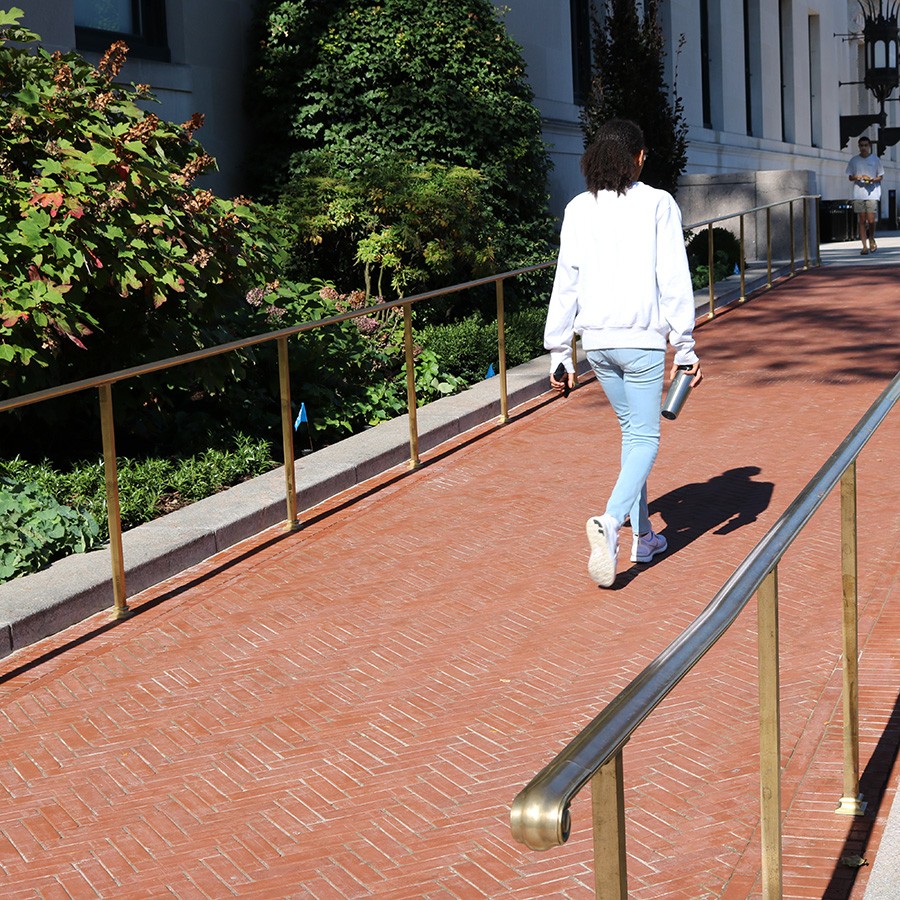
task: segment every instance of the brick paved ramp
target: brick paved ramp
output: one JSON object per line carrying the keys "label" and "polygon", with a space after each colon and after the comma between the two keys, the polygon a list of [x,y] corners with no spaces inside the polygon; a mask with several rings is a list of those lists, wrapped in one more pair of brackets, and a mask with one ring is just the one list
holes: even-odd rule
{"label": "brick paved ramp", "polygon": [[[593,895],[588,795],[573,804],[574,834],[566,846],[541,855],[514,843],[508,830],[508,805],[522,785],[694,618],[846,434],[900,365],[896,270],[846,269],[808,272],[697,332],[708,379],[676,423],[664,423],[664,444],[651,485],[653,519],[673,551],[650,566],[625,566],[615,591],[597,590],[586,577],[583,520],[597,511],[616,471],[617,439],[613,416],[592,380],[565,400],[539,400],[519,409],[507,428],[475,430],[411,474],[400,468],[317,509],[299,533],[267,532],[134,599],[138,615],[114,626],[103,615],[1,661],[0,860],[4,897],[582,898]],[[858,820],[832,814],[841,791],[839,546],[837,497],[829,498],[780,568],[786,897],[861,898],[869,870],[841,865],[843,855],[873,859],[898,777],[893,770],[900,730],[900,599],[898,595],[900,416],[894,413],[859,463],[862,759],[869,814]],[[624,750],[632,898],[739,898],[759,896],[755,603],[648,721]]]}

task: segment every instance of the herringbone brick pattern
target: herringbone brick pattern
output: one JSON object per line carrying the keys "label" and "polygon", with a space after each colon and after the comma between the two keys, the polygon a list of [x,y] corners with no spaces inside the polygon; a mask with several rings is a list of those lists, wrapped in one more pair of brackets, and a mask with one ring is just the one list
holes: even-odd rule
{"label": "herringbone brick pattern", "polygon": [[[617,427],[598,387],[590,381],[566,400],[541,399],[518,411],[509,426],[477,430],[429,457],[415,473],[398,469],[315,510],[298,533],[270,531],[134,599],[137,616],[110,628],[101,617],[0,662],[0,864],[4,897],[586,898],[594,891],[587,793],[573,804],[573,836],[565,847],[539,855],[513,842],[508,830],[508,806],[521,786],[692,620],[833,450],[900,365],[896,271],[841,270],[809,272],[697,332],[707,380],[676,423],[664,423],[664,444],[651,483],[654,522],[672,550],[649,566],[631,566],[624,547],[615,590],[597,590],[587,578],[583,520],[599,510],[617,469]],[[873,856],[893,794],[891,772],[900,738],[900,565],[900,420],[896,412],[864,452],[859,464],[862,762],[870,813],[859,821],[833,815],[841,790],[840,581],[837,497],[830,497],[780,567],[786,897],[861,898],[867,872],[841,865],[841,856]],[[630,892],[634,898],[740,898],[760,896],[755,603],[639,730],[625,750]]]}

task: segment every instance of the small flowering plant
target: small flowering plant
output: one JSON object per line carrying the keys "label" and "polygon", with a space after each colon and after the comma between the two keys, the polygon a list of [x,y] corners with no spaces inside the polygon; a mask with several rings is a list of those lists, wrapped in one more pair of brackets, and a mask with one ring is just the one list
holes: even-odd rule
{"label": "small flowering plant", "polygon": [[50,53],[35,44],[39,37],[19,26],[22,10],[0,11],[0,82],[5,120],[0,128],[0,382],[12,396],[58,381],[72,380],[152,358],[163,358],[217,341],[229,306],[240,310],[251,273],[263,272],[276,254],[260,234],[257,212],[246,200],[225,201],[192,183],[216,164],[193,138],[204,118],[197,113],[181,125],[168,123],[137,105],[154,99],[145,85],[122,86],[116,82],[128,50],[121,41],[112,45],[95,69],[77,54]]}
{"label": "small flowering plant", "polygon": [[[405,353],[403,338],[403,315],[400,307],[367,312],[382,303],[381,298],[367,298],[363,290],[340,293],[333,285],[318,281],[305,284],[275,281],[247,292],[246,303],[264,317],[270,328],[275,329],[323,319],[353,311],[362,313],[353,318],[300,333],[292,345],[292,396],[298,405],[302,401],[308,410],[310,427],[326,440],[339,439],[407,412]],[[413,348],[417,404],[421,405],[465,387],[463,381],[443,372],[435,353],[415,343]]]}

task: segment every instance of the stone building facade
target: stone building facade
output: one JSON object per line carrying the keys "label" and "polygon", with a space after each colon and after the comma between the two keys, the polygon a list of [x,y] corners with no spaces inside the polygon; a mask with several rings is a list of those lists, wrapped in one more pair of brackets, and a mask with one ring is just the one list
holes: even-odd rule
{"label": "stone building facade", "polygon": [[[739,204],[762,202],[802,187],[832,199],[848,195],[844,166],[856,143],[840,147],[839,116],[877,111],[874,101],[860,84],[863,72],[860,5],[853,0],[663,0],[662,24],[670,50],[666,65],[670,83],[677,82],[689,128],[688,164],[679,198],[687,218],[695,220]],[[133,51],[122,78],[151,84],[161,101],[160,115],[181,122],[198,110],[207,116],[200,138],[219,163],[220,172],[211,178],[214,189],[226,194],[240,191],[240,171],[247,138],[242,81],[253,0],[15,0],[26,11],[25,25],[40,33],[48,49],[78,49],[95,58],[108,40],[124,33]],[[582,189],[577,164],[583,148],[578,106],[589,81],[590,0],[496,0],[511,35],[522,47],[554,165],[550,183],[553,211],[559,213],[568,198]],[[884,156],[887,189],[898,184],[897,148],[890,148]],[[898,123],[896,104],[888,103],[889,126]]]}

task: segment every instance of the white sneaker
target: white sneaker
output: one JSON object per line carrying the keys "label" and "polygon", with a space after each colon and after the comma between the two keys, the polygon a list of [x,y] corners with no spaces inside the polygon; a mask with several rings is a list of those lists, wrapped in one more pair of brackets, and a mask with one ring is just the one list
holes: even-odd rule
{"label": "white sneaker", "polygon": [[667,549],[667,543],[666,538],[661,535],[655,533],[651,530],[645,535],[635,535],[633,539],[631,561],[645,563],[650,562],[655,555],[662,553]]}
{"label": "white sneaker", "polygon": [[615,580],[617,559],[619,525],[612,517],[605,514],[601,516],[595,516],[588,519],[586,525],[586,532],[591,549],[591,553],[588,565],[588,572],[593,581],[603,587],[610,587]]}

